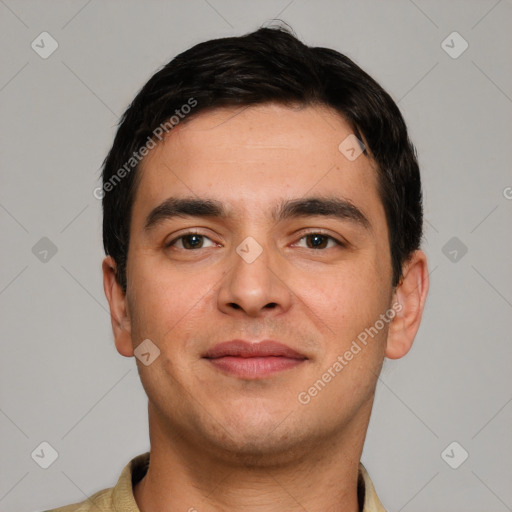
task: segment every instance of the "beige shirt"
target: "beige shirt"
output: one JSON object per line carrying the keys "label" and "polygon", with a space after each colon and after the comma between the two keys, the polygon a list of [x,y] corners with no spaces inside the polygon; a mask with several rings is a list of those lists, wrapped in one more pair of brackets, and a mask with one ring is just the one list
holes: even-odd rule
{"label": "beige shirt", "polygon": [[[115,487],[102,490],[96,493],[86,500],[82,502],[58,508],[46,512],[140,512],[133,495],[133,486],[143,478],[149,466],[149,451],[132,459],[124,468]],[[377,495],[372,482],[364,466],[360,462],[359,467],[358,494],[361,500],[364,504],[361,512],[386,512]]]}

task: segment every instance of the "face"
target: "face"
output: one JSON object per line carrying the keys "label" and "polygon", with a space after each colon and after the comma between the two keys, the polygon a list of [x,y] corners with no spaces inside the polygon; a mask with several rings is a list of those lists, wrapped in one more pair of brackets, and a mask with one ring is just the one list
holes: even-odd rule
{"label": "face", "polygon": [[[120,299],[125,305],[126,325],[115,334],[118,351],[127,356],[146,338],[159,349],[160,354],[148,367],[137,360],[140,376],[150,402],[150,422],[164,430],[181,432],[205,447],[251,454],[277,453],[329,439],[348,431],[366,430],[377,377],[385,355],[387,334],[392,324],[394,292],[385,212],[378,194],[376,170],[365,155],[349,159],[338,148],[353,131],[338,114],[324,107],[292,108],[270,104],[240,109],[219,109],[200,115],[174,129],[144,160],[132,213],[127,271],[127,292]],[[267,339],[284,345],[295,352],[278,355],[274,345],[258,358],[243,358],[241,353],[208,358],[219,343],[242,339],[250,345]],[[184,199],[197,201],[194,208],[183,204]]]}

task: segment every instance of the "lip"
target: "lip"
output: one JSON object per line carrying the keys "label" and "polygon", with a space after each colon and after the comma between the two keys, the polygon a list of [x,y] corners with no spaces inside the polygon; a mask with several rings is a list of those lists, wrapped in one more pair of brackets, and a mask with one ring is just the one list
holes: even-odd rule
{"label": "lip", "polygon": [[264,340],[260,342],[249,342],[242,340],[233,340],[217,344],[203,355],[212,365],[225,372],[239,377],[253,379],[262,378],[297,366],[307,360],[306,356],[281,343],[271,340]]}
{"label": "lip", "polygon": [[217,344],[203,355],[204,358],[212,359],[229,356],[248,358],[253,357],[268,357],[272,356],[279,357],[283,357],[295,359],[307,359],[305,355],[301,354],[287,346],[276,341],[270,340],[264,340],[260,342],[249,342],[242,340],[232,340]]}

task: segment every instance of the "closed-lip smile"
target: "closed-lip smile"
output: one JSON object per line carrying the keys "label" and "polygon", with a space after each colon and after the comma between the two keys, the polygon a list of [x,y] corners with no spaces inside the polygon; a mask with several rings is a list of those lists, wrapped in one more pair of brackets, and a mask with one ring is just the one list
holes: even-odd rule
{"label": "closed-lip smile", "polygon": [[247,379],[256,379],[265,377],[275,373],[296,367],[308,359],[305,355],[300,353],[284,344],[271,340],[265,340],[258,342],[249,342],[242,340],[232,340],[217,344],[201,356],[223,372]]}

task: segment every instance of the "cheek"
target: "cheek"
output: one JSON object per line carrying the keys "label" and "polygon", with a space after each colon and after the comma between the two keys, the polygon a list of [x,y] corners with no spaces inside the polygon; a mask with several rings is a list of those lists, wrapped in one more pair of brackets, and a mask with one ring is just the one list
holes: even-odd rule
{"label": "cheek", "polygon": [[134,312],[132,316],[132,338],[135,348],[142,340],[149,339],[158,347],[160,353],[153,363],[146,367],[138,363],[140,377],[147,394],[158,403],[158,396],[165,395],[167,400],[178,406],[180,396],[186,396],[187,392],[184,382],[194,373],[191,364],[197,364],[193,356],[197,351],[197,347],[189,345],[188,340],[198,329],[205,317],[205,306],[211,284],[205,275],[188,276],[176,271],[171,271],[169,266],[162,266],[148,256],[140,254],[139,259],[133,258],[132,263],[137,272],[132,272],[129,293],[130,310]]}
{"label": "cheek", "polygon": [[[153,339],[166,351],[168,343],[173,343],[173,350],[180,351],[187,348],[186,341],[190,335],[194,335],[202,323],[204,328],[205,310],[212,298],[214,284],[218,283],[219,277],[217,270],[187,272],[160,257],[155,257],[141,252],[132,259],[134,271],[132,274],[130,299],[132,315],[132,332],[136,332],[141,339],[148,338]],[[180,344],[178,338],[182,340]]]}
{"label": "cheek", "polygon": [[299,297],[324,321],[325,327],[329,327],[331,336],[346,340],[374,322],[387,309],[390,288],[381,277],[371,260],[367,259],[366,262],[361,261],[362,265],[353,265],[345,267],[340,267],[334,271],[324,275],[320,273],[313,274],[309,273],[295,278],[293,282],[293,287]]}
{"label": "cheek", "polygon": [[183,287],[182,279],[178,274],[171,279],[168,272],[164,271],[148,254],[135,254],[131,261],[130,283],[128,294],[130,309],[133,313],[131,317],[132,321],[132,331],[141,336],[156,340],[171,329],[183,315],[187,307],[187,289]]}

